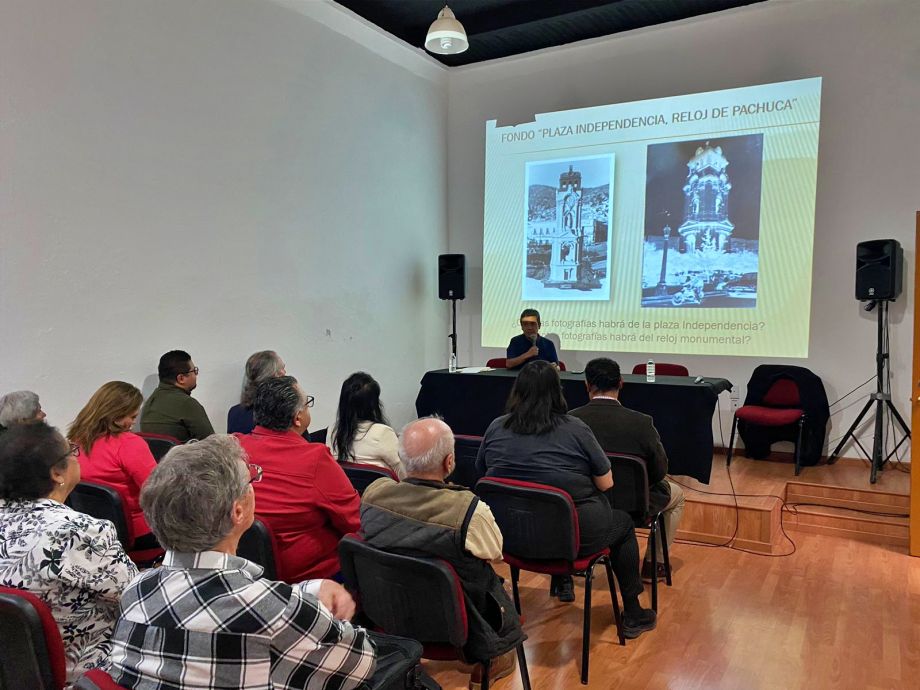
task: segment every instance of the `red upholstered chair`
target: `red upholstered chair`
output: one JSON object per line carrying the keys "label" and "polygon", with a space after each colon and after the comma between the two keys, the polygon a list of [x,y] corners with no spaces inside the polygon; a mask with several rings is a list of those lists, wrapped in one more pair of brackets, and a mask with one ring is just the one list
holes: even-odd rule
{"label": "red upholstered chair", "polygon": [[388,477],[398,481],[398,476],[392,470],[376,465],[364,463],[341,462],[340,465],[348,478],[359,495],[362,495],[368,486],[375,481],[383,477]]}
{"label": "red upholstered chair", "polygon": [[558,363],[559,369],[561,371],[567,371],[566,364],[562,361],[560,360],[556,363]]}
{"label": "red upholstered chair", "polygon": [[461,485],[473,490],[481,476],[476,468],[476,461],[482,441],[482,436],[460,435],[455,435],[455,469],[446,480],[452,483]]}
{"label": "red upholstered chair", "polygon": [[88,482],[80,482],[71,493],[66,502],[73,509],[99,519],[109,520],[114,524],[119,540],[132,561],[140,565],[149,565],[164,555],[164,550],[160,547],[137,550],[133,548],[136,537],[133,533],[131,521],[126,514],[124,504],[118,491],[109,486]]}
{"label": "red upholstered chair", "polygon": [[798,428],[794,451],[795,467],[794,474],[799,476],[801,469],[802,432],[806,414],[802,408],[798,385],[790,378],[777,378],[768,389],[760,405],[745,405],[736,410],[734,415],[726,463],[730,467],[733,451],[734,440],[739,421],[749,425],[769,427],[781,427],[797,424]]}
{"label": "red upholstered chair", "polygon": [[[483,664],[482,690],[489,689],[489,659],[469,659],[464,653],[468,635],[468,617],[461,583],[452,566],[444,560],[386,552],[370,545],[354,535],[346,535],[339,543],[340,561],[345,582],[359,593],[363,613],[385,633],[418,640],[424,647],[423,658],[439,660],[459,660],[471,664]],[[516,648],[523,687],[527,690],[531,687],[522,643]]]}
{"label": "red upholstered chair", "polygon": [[[652,572],[657,574],[657,556],[656,541],[661,539],[667,586],[672,586],[672,577],[665,524],[662,512],[650,513],[649,485],[646,462],[641,458],[633,455],[616,453],[606,453],[610,460],[614,483],[611,502],[614,507],[629,514],[637,527],[649,530],[648,548],[652,557]],[[653,577],[651,585],[651,599],[652,607],[657,613],[658,589],[658,577]]]}
{"label": "red upholstered chair", "polygon": [[594,566],[603,562],[606,570],[620,645],[626,645],[610,558],[609,548],[586,556],[578,556],[580,540],[578,519],[574,503],[568,493],[555,487],[535,483],[502,478],[486,477],[478,482],[476,489],[480,498],[488,504],[503,534],[503,560],[510,565],[514,600],[518,613],[522,613],[518,585],[520,570],[560,576],[579,576],[585,579],[581,682],[588,683],[592,583]]}
{"label": "red upholstered chair", "polygon": [[27,688],[37,690],[60,690],[64,685],[66,678],[66,665],[64,647],[57,624],[48,606],[40,599],[28,591],[0,586],[0,688]]}
{"label": "red upholstered chair", "polygon": [[151,451],[156,461],[159,462],[166,454],[170,449],[176,445],[181,445],[181,441],[171,436],[167,435],[143,432],[139,432],[137,435],[144,439]]}
{"label": "red upholstered chair", "polygon": [[506,368],[506,358],[502,357],[503,358],[493,358],[488,360],[486,366],[490,368],[500,369],[501,368]]}
{"label": "red upholstered chair", "polygon": [[[655,363],[656,375],[669,376],[689,376],[689,371],[687,367],[679,364],[667,363]],[[632,370],[632,375],[644,375],[646,372],[646,364],[642,363],[635,365]]]}

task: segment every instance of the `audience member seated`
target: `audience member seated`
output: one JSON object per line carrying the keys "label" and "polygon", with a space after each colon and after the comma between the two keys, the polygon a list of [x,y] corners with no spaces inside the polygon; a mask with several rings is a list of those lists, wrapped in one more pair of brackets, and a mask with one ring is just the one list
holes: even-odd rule
{"label": "audience member seated", "polygon": [[112,523],[74,511],[62,503],[80,480],[79,448],[69,444],[57,430],[44,424],[13,427],[0,438],[0,585],[28,590],[47,603],[59,627],[64,644],[68,683],[87,670],[107,664],[110,648],[109,638],[118,613],[118,601],[123,590],[137,574],[137,569],[123,550]]}
{"label": "audience member seated", "polygon": [[273,350],[255,352],[248,359],[245,366],[244,381],[240,402],[229,409],[227,421],[227,433],[250,433],[255,425],[253,418],[252,407],[255,392],[259,384],[266,379],[286,375],[285,364],[279,356]]}
{"label": "audience member seated", "polygon": [[[608,357],[590,360],[585,369],[585,374],[589,403],[569,413],[587,423],[605,452],[636,455],[645,460],[649,483],[650,512],[655,513],[663,511],[668,548],[672,545],[684,507],[684,495],[680,486],[666,479],[668,459],[651,417],[625,407],[619,403],[618,396],[623,383],[619,365]],[[664,579],[663,547],[660,539],[656,541],[658,579]],[[642,567],[642,576],[649,581],[652,577],[651,554],[647,551]]]}
{"label": "audience member seated", "polygon": [[184,443],[190,439],[202,439],[214,433],[213,428],[206,412],[200,403],[190,396],[196,387],[199,370],[193,363],[189,354],[179,349],[165,353],[160,359],[158,367],[159,385],[144,403],[141,414],[141,431],[171,436]]}
{"label": "audience member seated", "polygon": [[0,434],[15,425],[41,422],[45,420],[46,414],[41,408],[38,395],[30,391],[15,391],[0,397]]}
{"label": "audience member seated", "polygon": [[[612,565],[620,587],[624,608],[623,626],[626,637],[633,638],[656,626],[655,611],[640,607],[639,596],[643,590],[639,569],[639,551],[632,518],[624,512],[613,509],[604,493],[613,486],[610,463],[591,431],[582,421],[568,414],[558,373],[550,363],[538,360],[525,365],[516,379],[507,404],[508,414],[495,419],[486,430],[477,460],[477,468],[483,475],[534,482],[554,486],[569,493],[575,504],[579,522],[581,546],[579,553],[583,556],[610,547]],[[551,594],[559,595],[560,601],[574,601],[573,583],[570,577],[554,578]]]}
{"label": "audience member seated", "polygon": [[139,436],[130,431],[138,417],[143,400],[141,392],[130,383],[113,381],[104,384],[96,391],[71,424],[68,433],[69,439],[80,448],[80,465],[82,480],[110,486],[120,493],[135,539],[132,548],[140,550],[154,548],[158,546],[145,520],[139,504],[140,490],[156,463],[147,443]]}
{"label": "audience member seated", "polygon": [[341,388],[336,422],[326,442],[331,452],[340,462],[355,462],[375,465],[391,469],[400,479],[406,475],[398,453],[398,440],[395,432],[388,424],[383,412],[383,406],[380,400],[380,386],[371,376],[363,372],[357,372],[347,378]]}
{"label": "audience member seated", "polygon": [[310,423],[310,408],[314,398],[305,394],[294,377],[284,376],[264,380],[257,389],[253,409],[256,426],[251,434],[235,434],[253,462],[264,468],[264,479],[255,486],[258,503],[257,517],[269,526],[277,542],[278,578],[288,582],[298,582],[304,579],[330,577],[340,573],[337,545],[343,535],[356,532],[360,525],[360,498],[342,469],[330,454],[325,445],[311,443],[301,436]]}
{"label": "audience member seated", "polygon": [[[380,549],[443,559],[449,562],[457,573],[463,587],[469,620],[469,634],[466,652],[470,658],[493,658],[490,680],[496,680],[510,674],[515,669],[515,647],[523,640],[523,632],[515,610],[491,564],[502,560],[502,535],[488,506],[466,488],[445,483],[445,479],[454,469],[454,438],[449,426],[435,418],[424,418],[410,423],[402,430],[398,451],[409,476],[403,483],[385,477],[374,482],[364,493],[361,509],[361,535],[364,540]],[[481,668],[476,668],[469,687],[476,688],[481,681]]]}
{"label": "audience member seated", "polygon": [[203,441],[172,448],[149,477],[141,492],[141,505],[157,539],[167,550],[162,567],[145,571],[127,588],[121,601],[121,614],[114,631],[111,675],[116,683],[126,688],[358,688],[375,670],[375,651],[366,631],[348,623],[356,605],[342,586],[330,581],[318,580],[291,585],[260,578],[263,568],[235,555],[240,536],[253,524],[256,499],[251,485],[262,470],[250,464],[234,437],[216,434]]}

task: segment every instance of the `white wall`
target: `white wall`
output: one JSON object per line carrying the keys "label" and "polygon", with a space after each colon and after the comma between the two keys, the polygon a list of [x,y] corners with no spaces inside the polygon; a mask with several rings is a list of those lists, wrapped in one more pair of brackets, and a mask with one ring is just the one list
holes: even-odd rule
{"label": "white wall", "polygon": [[[174,347],[188,350],[201,370],[198,396],[221,431],[227,408],[238,399],[244,361],[253,350],[275,348],[317,401],[312,428],[331,423],[341,381],[359,367],[378,377],[393,421],[409,420],[422,373],[445,362],[446,310],[436,297],[436,254],[446,251],[446,69],[381,35],[334,6],[305,0],[80,0],[0,0],[0,392],[23,388],[38,391],[52,424],[64,427],[101,382],[119,378],[150,389],[159,354]],[[382,48],[370,51],[355,40]]]}
{"label": "white wall", "polygon": [[[853,299],[855,246],[861,240],[894,237],[904,245],[906,259],[905,294],[892,307],[891,345],[894,399],[902,413],[907,413],[910,383],[915,211],[920,207],[920,138],[916,131],[920,109],[920,51],[920,3],[910,0],[773,0],[767,3],[493,63],[451,71],[448,125],[449,251],[467,254],[471,266],[467,301],[461,302],[461,362],[484,363],[488,357],[502,356],[501,350],[480,347],[484,144],[485,120],[495,118],[499,125],[528,121],[537,113],[819,76],[823,79],[810,353],[808,359],[784,361],[809,367],[823,378],[831,402],[875,374],[876,320]],[[728,377],[742,391],[757,361],[741,357],[668,356],[657,359],[683,362],[695,373]],[[833,417],[832,440],[845,433],[861,404]],[[571,369],[580,369],[596,353],[568,352],[562,355]],[[616,357],[626,369],[647,357],[633,352]],[[722,421],[726,442],[731,418],[724,397]],[[862,402],[855,394],[845,401]]]}

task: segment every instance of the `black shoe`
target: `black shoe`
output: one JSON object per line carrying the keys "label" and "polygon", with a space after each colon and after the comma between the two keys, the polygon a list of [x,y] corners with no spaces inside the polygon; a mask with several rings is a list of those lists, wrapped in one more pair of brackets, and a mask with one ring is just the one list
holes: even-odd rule
{"label": "black shoe", "polygon": [[631,639],[637,638],[642,632],[653,630],[656,626],[656,612],[651,609],[641,609],[639,613],[632,615],[624,613],[622,620],[624,638]]}
{"label": "black shoe", "polygon": [[550,596],[555,596],[559,598],[560,602],[567,603],[574,602],[575,598],[574,591],[574,584],[571,576],[552,576],[550,592]]}
{"label": "black shoe", "polygon": [[[652,573],[652,564],[650,560],[644,560],[641,569],[640,574],[644,583],[651,583],[653,578]],[[660,581],[666,580],[666,569],[663,563],[659,562],[657,565],[656,578]]]}

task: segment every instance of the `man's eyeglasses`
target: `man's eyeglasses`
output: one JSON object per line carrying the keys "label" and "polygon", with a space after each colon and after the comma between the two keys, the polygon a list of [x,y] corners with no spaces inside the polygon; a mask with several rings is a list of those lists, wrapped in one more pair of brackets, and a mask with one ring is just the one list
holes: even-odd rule
{"label": "man's eyeglasses", "polygon": [[249,483],[251,484],[260,482],[263,476],[263,470],[261,466],[254,464],[248,464],[247,466],[250,474],[250,478]]}
{"label": "man's eyeglasses", "polygon": [[70,444],[69,450],[65,455],[61,456],[58,462],[65,460],[72,456],[77,458],[80,454],[80,449],[78,445],[74,444]]}
{"label": "man's eyeglasses", "polygon": [[199,374],[199,369],[198,367],[194,367],[194,368],[188,371],[184,372],[182,372],[182,375],[186,375],[187,376],[192,374],[197,375]]}
{"label": "man's eyeglasses", "polygon": [[313,407],[315,399],[314,396],[307,395],[305,399],[304,408],[306,408]]}

